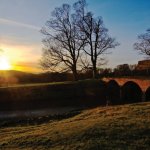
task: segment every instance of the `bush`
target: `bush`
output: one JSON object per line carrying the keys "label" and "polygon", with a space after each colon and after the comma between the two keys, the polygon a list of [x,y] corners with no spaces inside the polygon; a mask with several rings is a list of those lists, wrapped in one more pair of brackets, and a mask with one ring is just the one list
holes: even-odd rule
{"label": "bush", "polygon": [[85,84],[83,84],[87,86],[84,88],[84,89],[86,100],[90,100],[90,102],[89,103],[93,105],[106,105],[106,83],[104,81],[98,80],[92,80],[94,81],[90,80],[93,82],[88,82]]}
{"label": "bush", "polygon": [[21,86],[15,87],[1,88],[0,91],[0,110],[10,110],[31,109],[35,109],[55,107],[66,106],[73,106],[71,107],[78,106],[93,106],[102,104],[106,104],[106,98],[105,94],[106,90],[105,88],[105,84],[103,81],[95,80],[86,80],[84,81],[73,82],[69,82],[50,84],[43,84],[36,86]]}

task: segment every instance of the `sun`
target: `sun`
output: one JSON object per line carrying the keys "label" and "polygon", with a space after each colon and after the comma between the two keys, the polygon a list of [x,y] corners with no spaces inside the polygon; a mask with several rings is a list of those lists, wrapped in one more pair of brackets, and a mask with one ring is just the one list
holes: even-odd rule
{"label": "sun", "polygon": [[10,62],[9,62],[8,58],[4,56],[0,56],[0,70],[10,70],[11,68]]}

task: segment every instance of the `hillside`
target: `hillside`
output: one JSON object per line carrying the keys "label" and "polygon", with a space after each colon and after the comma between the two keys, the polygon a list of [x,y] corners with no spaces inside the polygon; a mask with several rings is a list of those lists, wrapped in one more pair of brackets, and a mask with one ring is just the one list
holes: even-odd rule
{"label": "hillside", "polygon": [[0,87],[2,86],[6,86],[15,84],[19,84],[23,82],[23,83],[25,82],[29,82],[31,78],[35,77],[35,75],[30,73],[23,72],[14,70],[0,70]]}
{"label": "hillside", "polygon": [[13,70],[0,70],[0,87],[5,87],[14,85],[27,84],[40,83],[57,82],[68,81],[72,81],[73,79],[72,80],[72,75],[69,73],[60,73],[54,72],[56,73],[45,72],[37,74],[26,72],[19,71]]}
{"label": "hillside", "polygon": [[92,150],[109,149],[113,150],[119,149],[123,150],[130,149],[134,150],[141,149],[147,150],[150,149],[150,103],[141,103],[137,104],[125,105],[120,106],[108,107],[100,107],[82,111],[76,111],[78,112],[75,116],[69,117],[65,119],[50,120],[36,125],[28,124],[28,119],[24,125],[16,124],[15,126],[3,127],[0,128],[0,147],[8,149],[16,148],[29,149],[37,149],[66,150],[76,150],[74,149],[83,150]]}

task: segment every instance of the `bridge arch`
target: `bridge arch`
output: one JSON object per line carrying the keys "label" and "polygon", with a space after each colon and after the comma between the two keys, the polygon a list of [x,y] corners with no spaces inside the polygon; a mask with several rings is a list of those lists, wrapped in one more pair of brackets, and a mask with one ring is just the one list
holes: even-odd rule
{"label": "bridge arch", "polygon": [[150,101],[150,87],[148,87],[145,93],[146,101]]}
{"label": "bridge arch", "polygon": [[124,104],[125,103],[132,103],[141,102],[142,100],[142,90],[138,84],[132,81],[129,81],[125,83],[121,88],[121,98]]}
{"label": "bridge arch", "polygon": [[120,104],[120,87],[118,83],[114,80],[110,80],[107,84],[107,99],[112,105],[119,104]]}

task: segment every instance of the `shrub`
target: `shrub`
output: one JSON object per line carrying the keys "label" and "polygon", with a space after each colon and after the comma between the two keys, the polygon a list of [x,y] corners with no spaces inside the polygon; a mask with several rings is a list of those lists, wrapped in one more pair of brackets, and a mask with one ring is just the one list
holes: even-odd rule
{"label": "shrub", "polygon": [[77,91],[81,93],[78,95],[82,96],[80,100],[80,104],[81,103],[85,106],[106,105],[106,83],[104,81],[98,80],[82,80],[84,81],[80,81],[76,84],[78,84],[78,89]]}
{"label": "shrub", "polygon": [[105,82],[97,80],[84,80],[86,81],[70,82],[51,84],[43,84],[35,86],[21,86],[15,87],[1,88],[0,91],[0,110],[11,110],[30,109],[35,109],[65,106],[87,106],[100,105],[105,105],[106,103],[106,97],[105,95],[106,91],[105,86]]}

